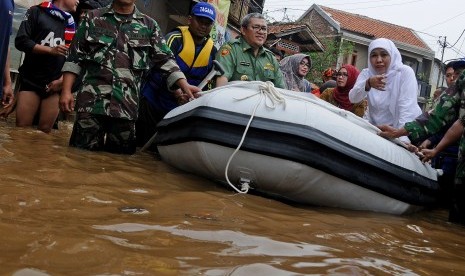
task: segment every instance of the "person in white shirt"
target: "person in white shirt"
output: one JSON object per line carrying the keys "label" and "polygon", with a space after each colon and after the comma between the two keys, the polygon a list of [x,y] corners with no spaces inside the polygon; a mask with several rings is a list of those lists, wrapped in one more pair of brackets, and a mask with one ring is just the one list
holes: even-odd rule
{"label": "person in white shirt", "polygon": [[[353,103],[357,103],[361,101],[366,97],[368,100],[368,106],[369,112],[367,117],[370,123],[377,126],[384,125],[388,125],[398,128],[403,127],[406,122],[411,122],[422,113],[417,101],[417,94],[418,86],[415,74],[412,68],[402,63],[402,59],[399,51],[391,40],[384,38],[378,38],[370,43],[368,50],[369,56],[368,68],[363,69],[358,77],[354,86],[349,93],[349,100]],[[405,136],[398,138],[405,143],[410,143],[410,140]]]}

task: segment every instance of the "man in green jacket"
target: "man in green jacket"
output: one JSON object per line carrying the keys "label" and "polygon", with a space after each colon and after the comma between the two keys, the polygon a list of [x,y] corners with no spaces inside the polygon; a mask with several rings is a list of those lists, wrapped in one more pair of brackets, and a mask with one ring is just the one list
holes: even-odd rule
{"label": "man in green jacket", "polygon": [[234,81],[238,80],[245,81],[271,81],[276,87],[285,88],[282,72],[280,71],[278,62],[271,51],[263,47],[267,37],[267,24],[265,19],[262,14],[256,13],[252,13],[245,16],[241,22],[241,37],[232,40],[222,46],[216,56],[216,60],[221,63],[225,71],[224,75],[217,78],[216,83],[216,87],[224,85],[229,81]]}

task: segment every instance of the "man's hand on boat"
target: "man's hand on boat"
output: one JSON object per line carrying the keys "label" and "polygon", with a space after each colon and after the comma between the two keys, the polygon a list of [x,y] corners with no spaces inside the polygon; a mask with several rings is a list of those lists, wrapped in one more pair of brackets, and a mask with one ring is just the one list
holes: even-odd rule
{"label": "man's hand on boat", "polygon": [[193,99],[189,97],[188,94],[184,93],[181,89],[177,89],[174,93],[176,99],[178,104],[181,105],[185,104],[191,100]]}
{"label": "man's hand on boat", "polygon": [[431,149],[421,149],[421,152],[423,156],[421,160],[421,161],[425,163],[425,162],[429,162],[435,157],[437,153],[437,149],[435,148]]}
{"label": "man's hand on boat", "polygon": [[[388,125],[380,125],[382,126],[377,126],[381,131],[377,134],[385,138],[392,139],[397,138],[403,136],[408,136],[409,133],[403,128],[398,129]],[[421,147],[418,147],[410,143],[406,143],[404,142],[403,144],[406,149],[411,152],[415,153],[423,162],[426,162],[430,159],[426,159],[423,152]]]}
{"label": "man's hand on boat", "polygon": [[[180,91],[175,91],[175,95],[176,97],[176,93],[181,93],[183,99],[187,97],[187,102],[196,98],[200,97],[200,94],[197,93],[201,91],[201,89],[200,88],[189,84],[186,79],[181,78],[176,81],[177,87],[178,85]],[[179,98],[177,97],[178,98],[178,102],[179,102]]]}
{"label": "man's hand on boat", "polygon": [[397,138],[403,136],[407,136],[409,133],[403,128],[398,129],[388,125],[383,125],[379,126],[376,126],[382,131],[377,134],[379,135],[386,138],[392,139]]}

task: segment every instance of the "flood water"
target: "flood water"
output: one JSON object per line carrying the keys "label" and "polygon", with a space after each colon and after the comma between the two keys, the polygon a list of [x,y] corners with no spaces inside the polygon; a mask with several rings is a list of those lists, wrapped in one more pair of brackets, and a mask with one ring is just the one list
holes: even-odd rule
{"label": "flood water", "polygon": [[67,146],[72,125],[68,123],[60,123],[60,129],[48,135],[35,130],[15,128],[13,118],[0,122],[0,275],[7,275],[439,275],[465,275],[465,227],[447,223],[447,210],[429,210],[406,216],[394,216],[376,213],[296,205],[254,195],[235,195],[231,190],[202,178],[174,169],[149,153],[138,153],[133,156],[128,156],[82,151]]}

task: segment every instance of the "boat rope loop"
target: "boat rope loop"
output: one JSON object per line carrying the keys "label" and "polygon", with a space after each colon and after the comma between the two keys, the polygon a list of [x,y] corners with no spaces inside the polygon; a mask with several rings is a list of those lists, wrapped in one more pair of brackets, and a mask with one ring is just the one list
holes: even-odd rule
{"label": "boat rope loop", "polygon": [[273,83],[269,81],[259,84],[259,91],[251,95],[241,98],[233,98],[236,100],[244,100],[252,97],[257,95],[261,95],[255,106],[248,122],[245,129],[240,142],[228,160],[226,165],[225,172],[225,178],[228,184],[237,192],[243,194],[247,193],[250,187],[249,182],[251,181],[240,181],[241,186],[240,190],[234,185],[230,181],[228,176],[228,172],[229,166],[233,158],[237,153],[240,149],[245,139],[247,133],[258,108],[264,97],[266,107],[273,109],[275,109],[279,104],[283,104],[285,109],[286,102],[284,96],[275,88]]}
{"label": "boat rope loop", "polygon": [[252,115],[252,118],[255,114],[255,112],[264,96],[265,98],[265,103],[266,107],[273,109],[275,109],[276,108],[278,104],[283,104],[285,109],[286,102],[284,96],[275,88],[273,83],[269,81],[265,82],[260,82],[259,87],[259,91],[250,95],[246,96],[242,98],[233,98],[236,100],[243,100],[259,95],[261,96],[259,101],[255,107],[254,112]]}

